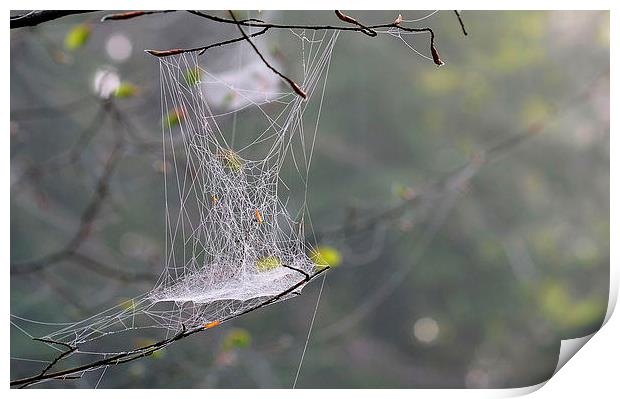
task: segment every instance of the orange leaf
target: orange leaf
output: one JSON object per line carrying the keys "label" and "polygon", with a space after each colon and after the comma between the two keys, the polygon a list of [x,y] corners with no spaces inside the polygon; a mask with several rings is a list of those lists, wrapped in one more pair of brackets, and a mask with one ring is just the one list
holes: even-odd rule
{"label": "orange leaf", "polygon": [[213,322],[209,322],[211,323],[204,324],[204,329],[209,329],[218,326],[220,323],[220,321],[215,321]]}

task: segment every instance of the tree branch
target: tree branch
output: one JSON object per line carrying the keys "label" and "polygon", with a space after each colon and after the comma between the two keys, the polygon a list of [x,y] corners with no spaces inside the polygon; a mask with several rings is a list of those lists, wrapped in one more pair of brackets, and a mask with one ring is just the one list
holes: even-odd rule
{"label": "tree branch", "polygon": [[467,36],[468,34],[465,27],[464,23],[458,10],[454,10],[454,12],[457,17],[461,28],[464,35]]}
{"label": "tree branch", "polygon": [[67,16],[94,12],[99,10],[34,10],[25,14],[14,16],[10,18],[10,29],[35,26],[40,24]]}
{"label": "tree branch", "polygon": [[252,41],[245,32],[239,22],[234,15],[233,11],[229,11],[229,13],[243,37],[251,46],[259,57],[267,67],[277,75],[287,82],[292,89],[300,96],[305,99],[307,98],[307,94],[301,88],[297,83],[280,72],[269,63],[266,59],[261,52]]}
{"label": "tree branch", "polygon": [[325,267],[306,277],[285,290],[248,309],[236,314],[231,315],[221,320],[217,321],[217,324],[202,325],[189,330],[183,325],[181,331],[174,336],[160,341],[131,350],[118,353],[108,358],[95,361],[78,366],[51,373],[45,373],[63,357],[78,350],[78,348],[65,343],[47,340],[43,338],[35,338],[35,340],[44,342],[64,345],[71,348],[53,360],[51,366],[47,367],[43,372],[33,376],[10,381],[10,386],[20,386],[25,387],[39,382],[68,377],[75,377],[74,374],[91,370],[104,366],[116,366],[120,364],[127,363],[148,356],[161,349],[175,342],[200,332],[208,330],[212,326],[216,326],[274,303],[293,292],[329,269],[329,267]]}
{"label": "tree branch", "polygon": [[[390,23],[367,26],[359,22],[355,19],[337,10],[335,12],[339,19],[354,26],[312,25],[280,24],[269,23],[256,19],[237,20],[233,14],[232,19],[228,19],[208,14],[195,10],[187,10],[192,14],[215,22],[267,29],[295,29],[349,31],[360,32],[372,37],[377,35],[376,29],[385,28],[394,28],[409,32],[428,32],[430,36],[430,50],[434,63],[439,66],[444,65],[434,44],[434,31],[430,28],[410,28],[399,25],[403,19],[399,18]],[[26,26],[32,26],[68,15],[83,13],[92,11],[55,11],[32,11],[26,14],[11,18],[11,29]],[[186,49],[156,50],[147,50],[150,54],[160,57],[198,51],[202,54],[209,48],[221,46],[243,40],[239,38],[207,46]],[[142,16],[175,12],[175,10],[160,10],[158,11],[133,11],[107,15],[102,17],[101,21],[126,20]],[[295,82],[280,73],[268,64],[265,64],[275,73],[289,83],[295,92],[305,98],[305,94]],[[265,34],[264,30],[255,35]],[[459,21],[462,22],[459,16]]]}
{"label": "tree branch", "polygon": [[109,14],[106,15],[101,18],[101,22],[119,20],[126,20],[141,16],[148,15],[177,12],[174,10],[159,10],[157,11],[130,11],[121,13]]}
{"label": "tree branch", "polygon": [[[160,51],[147,49],[144,51],[156,57],[163,57],[185,53],[190,52],[194,52],[198,51],[200,55],[204,54],[207,50],[211,48],[218,47],[230,44],[241,41],[247,40],[245,36],[243,36],[238,38],[215,43],[210,45],[186,49],[173,49]],[[262,30],[258,32],[249,35],[249,37],[256,37],[264,34],[270,29],[267,27]]]}

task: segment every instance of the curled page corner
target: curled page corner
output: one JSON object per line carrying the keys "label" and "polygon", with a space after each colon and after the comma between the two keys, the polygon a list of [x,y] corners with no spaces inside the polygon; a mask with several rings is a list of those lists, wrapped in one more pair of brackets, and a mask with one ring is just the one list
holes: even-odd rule
{"label": "curled page corner", "polygon": [[560,350],[558,358],[558,362],[552,376],[556,374],[596,333],[598,330],[586,336],[570,339],[566,339],[561,341]]}
{"label": "curled page corner", "polygon": [[537,391],[547,384],[551,379],[598,331],[598,330],[593,333],[582,337],[562,340],[561,342],[557,365],[552,375],[547,379],[537,384],[525,387],[514,388],[506,390],[501,397],[517,397],[527,395]]}
{"label": "curled page corner", "polygon": [[515,388],[505,390],[503,397],[512,397],[523,396],[534,392],[546,385],[571,358],[597,333],[606,325],[615,309],[618,296],[618,282],[617,277],[614,273],[612,267],[612,275],[610,275],[610,284],[609,299],[606,314],[603,323],[597,330],[590,334],[582,337],[561,340],[560,350],[556,367],[550,378],[537,384],[525,387]]}
{"label": "curled page corner", "polygon": [[607,324],[616,306],[618,293],[618,281],[612,276],[610,276],[610,287],[608,304],[606,314],[603,323],[597,330],[590,334],[585,336],[571,339],[566,339],[561,341],[560,352],[558,358],[558,362],[551,378],[601,329]]}

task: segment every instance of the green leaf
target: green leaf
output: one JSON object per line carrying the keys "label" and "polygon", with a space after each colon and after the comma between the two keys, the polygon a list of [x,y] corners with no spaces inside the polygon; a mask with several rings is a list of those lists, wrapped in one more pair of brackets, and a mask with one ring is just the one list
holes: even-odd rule
{"label": "green leaf", "polygon": [[181,110],[176,109],[171,111],[164,117],[163,122],[163,123],[165,127],[172,127],[178,125],[183,117],[183,113],[182,110]]}
{"label": "green leaf", "polygon": [[81,47],[86,43],[90,36],[91,32],[91,27],[86,24],[81,24],[74,27],[69,31],[65,37],[64,44],[67,49],[72,50],[77,49]]}
{"label": "green leaf", "polygon": [[122,82],[117,88],[114,93],[114,96],[118,98],[124,98],[131,97],[135,96],[138,92],[138,87],[135,85],[131,83],[127,82]]}
{"label": "green leaf", "polygon": [[201,78],[201,71],[199,67],[195,67],[187,70],[184,75],[186,83],[191,86],[199,83]]}
{"label": "green leaf", "polygon": [[239,328],[235,328],[230,331],[225,338],[223,343],[222,350],[227,351],[234,349],[240,349],[248,347],[251,343],[251,335],[247,330]]}
{"label": "green leaf", "polygon": [[262,272],[271,270],[280,266],[281,266],[281,262],[280,261],[277,257],[273,256],[269,256],[261,258],[256,262],[258,270]]}
{"label": "green leaf", "polygon": [[311,260],[319,267],[336,267],[341,263],[342,259],[341,253],[333,247],[325,245],[322,245],[315,248],[311,251],[310,256]]}
{"label": "green leaf", "polygon": [[221,155],[221,158],[223,162],[225,167],[236,173],[241,172],[243,165],[243,161],[234,151],[230,150],[224,150]]}

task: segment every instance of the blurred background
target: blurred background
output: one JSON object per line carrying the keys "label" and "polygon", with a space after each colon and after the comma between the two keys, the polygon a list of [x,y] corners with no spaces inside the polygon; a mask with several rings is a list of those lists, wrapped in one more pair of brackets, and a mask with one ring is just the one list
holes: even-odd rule
{"label": "blurred background", "polygon": [[[561,339],[591,334],[600,327],[607,308],[609,272],[609,12],[462,12],[467,37],[452,11],[359,11],[350,14],[367,24],[391,22],[400,12],[406,21],[430,16],[409,26],[434,28],[437,47],[445,64],[440,69],[411,49],[430,57],[426,34],[400,39],[385,35],[372,38],[355,32],[341,32],[333,54],[310,177],[308,201],[319,244],[335,268],[328,273],[297,388],[497,388],[533,385],[549,378],[555,368]],[[38,373],[52,354],[45,345],[34,344],[20,328],[36,336],[59,328],[18,318],[53,323],[76,322],[151,289],[161,270],[165,235],[160,95],[158,62],[142,50],[198,46],[237,36],[236,29],[180,12],[101,24],[102,12],[62,18],[36,27],[11,30],[11,314],[11,375],[11,379]],[[315,280],[299,297],[253,312],[212,331],[183,340],[153,356],[107,370],[99,388],[289,388],[294,381],[321,282]],[[299,66],[290,32],[270,31],[262,41],[291,77]],[[239,15],[292,24],[337,24],[333,12],[243,12]],[[101,377],[99,371],[74,380],[44,384],[39,387],[93,387]],[[210,66],[225,65],[230,55],[223,50],[205,55]],[[121,154],[114,150],[120,139],[125,145]]]}

